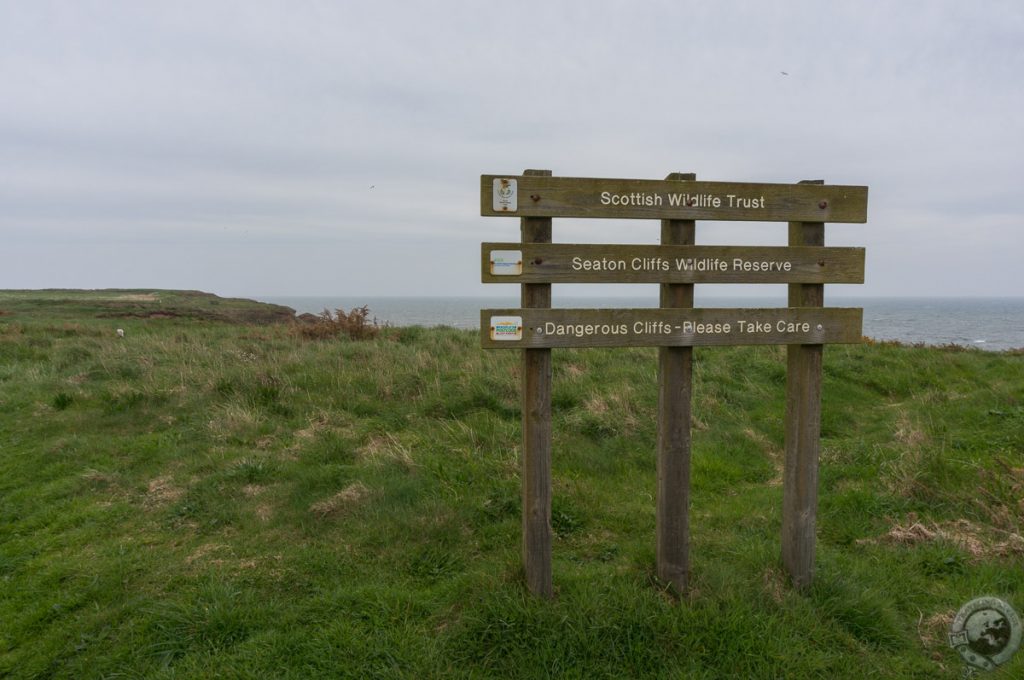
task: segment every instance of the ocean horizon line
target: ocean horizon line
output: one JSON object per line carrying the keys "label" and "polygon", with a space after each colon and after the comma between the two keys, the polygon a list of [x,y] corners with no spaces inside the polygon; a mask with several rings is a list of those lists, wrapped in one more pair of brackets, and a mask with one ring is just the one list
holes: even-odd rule
{"label": "ocean horizon line", "polygon": [[[501,295],[400,295],[344,293],[334,294],[330,293],[304,294],[236,295],[225,295],[225,297],[239,297],[258,300],[267,299],[355,298],[404,300],[409,299],[431,300],[436,299],[477,299],[484,300],[505,298],[519,296],[517,292]],[[1006,300],[1011,301],[1024,300],[1024,295],[963,295],[959,296],[941,295],[887,295],[837,294],[826,291],[832,299],[885,300]],[[728,295],[706,294],[695,291],[695,295],[708,299],[774,299],[786,297],[786,292],[774,295],[740,294]],[[648,296],[640,295],[616,295],[572,294],[559,294],[560,297],[583,299],[612,299],[633,300]]]}

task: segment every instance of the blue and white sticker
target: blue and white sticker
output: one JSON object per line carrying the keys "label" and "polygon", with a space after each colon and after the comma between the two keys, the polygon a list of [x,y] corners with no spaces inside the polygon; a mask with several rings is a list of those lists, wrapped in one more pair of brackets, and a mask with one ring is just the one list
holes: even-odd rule
{"label": "blue and white sticker", "polygon": [[490,329],[490,338],[494,341],[518,341],[522,339],[523,325],[522,316],[492,316],[489,323]]}
{"label": "blue and white sticker", "polygon": [[489,257],[490,261],[490,274],[500,276],[516,276],[522,274],[523,268],[523,258],[521,250],[492,250]]}
{"label": "blue and white sticker", "polygon": [[517,180],[510,178],[495,178],[493,181],[493,192],[492,207],[495,212],[515,212],[518,210],[517,187]]}

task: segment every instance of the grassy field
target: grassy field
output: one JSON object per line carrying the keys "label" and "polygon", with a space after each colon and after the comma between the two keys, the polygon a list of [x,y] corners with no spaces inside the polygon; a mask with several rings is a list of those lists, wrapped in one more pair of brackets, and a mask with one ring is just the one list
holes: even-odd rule
{"label": "grassy field", "polygon": [[[784,347],[696,350],[692,514],[693,591],[680,603],[654,579],[655,350],[554,351],[554,601],[538,601],[524,594],[520,564],[518,353],[483,352],[475,333],[449,329],[391,328],[373,340],[309,339],[292,324],[243,324],[289,316],[251,303],[169,291],[0,292],[0,676],[15,678],[423,678],[434,677],[957,678],[963,665],[946,641],[950,623],[961,604],[991,594],[1024,609],[1024,355],[872,344],[826,348],[817,578],[805,596],[788,587],[779,560]],[[1023,652],[991,677],[1024,676]]]}

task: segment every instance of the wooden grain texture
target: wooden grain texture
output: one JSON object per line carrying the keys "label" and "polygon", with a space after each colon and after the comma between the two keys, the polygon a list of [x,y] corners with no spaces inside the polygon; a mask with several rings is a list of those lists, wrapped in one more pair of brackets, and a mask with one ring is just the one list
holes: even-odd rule
{"label": "wooden grain texture", "polygon": [[[785,431],[785,453],[783,479],[782,556],[783,564],[795,587],[804,591],[812,584],[815,568],[816,532],[816,517],[818,498],[823,346],[818,343],[787,346],[787,369]],[[795,222],[789,226],[789,245],[794,246],[824,246],[824,225],[820,223]],[[815,284],[796,284],[789,287],[789,303],[791,307],[807,308],[823,306],[823,286]]]}
{"label": "wooden grain texture", "polygon": [[[552,498],[551,465],[552,426],[551,421],[551,398],[552,366],[550,349],[531,349],[523,349],[521,361],[522,393],[522,555],[527,588],[534,595],[545,598],[553,597],[551,503]],[[521,237],[523,244],[550,243],[552,239],[552,220],[545,217],[524,217],[521,221]],[[551,304],[551,285],[542,283],[526,283],[521,286],[521,305],[525,308],[549,308]],[[547,176],[551,174],[548,170],[526,170],[526,176]]]}
{"label": "wooden grain texture", "polygon": [[[481,276],[484,283],[767,283],[864,283],[864,248],[822,248],[798,247],[588,244],[522,244],[506,243],[483,243],[481,247]],[[519,251],[522,255],[522,273],[510,275],[492,273],[491,253],[496,251]]]}
{"label": "wooden grain texture", "polygon": [[[569,347],[666,347],[787,344],[860,343],[862,338],[862,310],[858,308],[770,308],[748,309],[716,308],[681,309],[506,309],[481,310],[481,344],[483,348],[502,349]],[[491,318],[508,316],[521,317],[524,326],[520,340],[497,340],[492,338]],[[697,324],[721,324],[721,328],[687,328],[686,322]],[[791,328],[787,324],[805,324],[806,330]]]}
{"label": "wooden grain texture", "polygon": [[[481,214],[485,216],[523,217],[532,216],[558,217],[655,219],[862,223],[866,221],[868,188],[864,186],[714,182],[681,182],[673,180],[657,180],[499,175],[482,175],[481,180]],[[511,178],[517,184],[518,204],[516,211],[494,210],[493,182]]]}
{"label": "wooden grain texture", "polygon": [[[656,573],[662,582],[668,584],[679,594],[687,592],[689,578],[689,506],[691,438],[692,370],[692,347],[659,347],[658,389],[656,523]],[[695,241],[695,222],[691,220],[663,220],[661,226],[661,242],[664,247],[691,248]],[[667,283],[660,286],[660,306],[664,309],[684,309],[693,307],[694,286],[690,283]],[[695,175],[676,173],[668,176],[668,180],[693,182]]]}

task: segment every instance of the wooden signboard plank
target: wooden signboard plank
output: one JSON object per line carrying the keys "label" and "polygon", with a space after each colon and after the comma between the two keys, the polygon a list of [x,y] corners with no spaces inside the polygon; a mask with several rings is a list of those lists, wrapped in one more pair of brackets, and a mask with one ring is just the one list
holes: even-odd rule
{"label": "wooden signboard plank", "polygon": [[757,309],[701,308],[697,309],[485,309],[481,311],[481,343],[484,348],[501,349],[572,347],[657,347],[787,344],[858,343],[862,340],[862,308],[773,308]]}
{"label": "wooden signboard plank", "polygon": [[485,216],[658,219],[866,223],[868,188],[864,186],[809,184],[782,184],[563,177],[500,175],[481,175],[481,214]]}
{"label": "wooden signboard plank", "polygon": [[481,249],[481,270],[483,283],[663,283],[682,284],[705,283],[864,283],[864,248],[659,245],[483,243]]}

